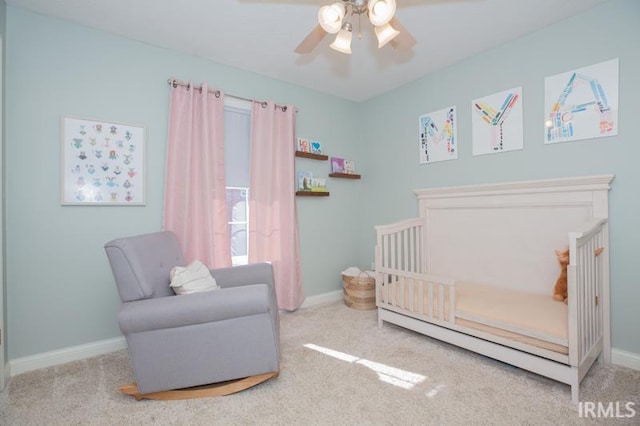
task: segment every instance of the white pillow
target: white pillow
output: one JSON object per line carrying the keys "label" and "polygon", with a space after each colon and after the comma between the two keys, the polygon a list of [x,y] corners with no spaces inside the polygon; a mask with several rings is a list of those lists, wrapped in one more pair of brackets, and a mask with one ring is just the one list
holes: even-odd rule
{"label": "white pillow", "polygon": [[181,267],[177,266],[172,269],[170,273],[171,283],[170,285],[176,294],[181,295],[199,292],[220,289],[215,280],[211,275],[209,270],[201,261],[195,260],[185,267]]}

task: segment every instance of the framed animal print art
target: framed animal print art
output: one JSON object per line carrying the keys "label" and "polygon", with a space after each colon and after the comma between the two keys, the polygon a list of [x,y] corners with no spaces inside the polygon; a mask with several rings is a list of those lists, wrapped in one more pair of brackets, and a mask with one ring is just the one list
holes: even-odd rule
{"label": "framed animal print art", "polygon": [[142,205],[146,204],[145,195],[145,128],[127,124],[71,117],[62,117],[62,205]]}

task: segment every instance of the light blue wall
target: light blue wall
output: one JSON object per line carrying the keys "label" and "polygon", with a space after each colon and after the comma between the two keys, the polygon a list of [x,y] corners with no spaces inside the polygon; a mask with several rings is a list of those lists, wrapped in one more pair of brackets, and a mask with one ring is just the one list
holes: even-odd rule
{"label": "light blue wall", "polygon": [[[162,195],[168,112],[168,77],[207,83],[235,95],[294,104],[299,108],[298,131],[299,135],[320,140],[327,153],[355,158],[356,127],[352,124],[357,114],[354,103],[251,73],[125,39],[16,8],[7,7],[7,188],[7,267],[8,343],[10,359],[119,336],[116,315],[120,303],[103,249],[104,242],[117,237],[160,230],[162,215]],[[77,116],[144,125],[147,131],[147,205],[143,207],[60,206],[60,123],[63,115]],[[343,237],[353,233],[359,217],[353,214],[361,182],[330,182],[331,197],[298,199],[300,223],[303,277],[306,296],[340,289],[340,271],[357,259],[357,239]],[[328,173],[329,163],[299,159],[297,164],[322,176]]]}
{"label": "light blue wall", "polygon": [[[261,76],[178,53],[149,46],[12,7],[7,8],[6,116],[7,279],[8,343],[10,359],[119,336],[115,315],[119,302],[102,247],[110,238],[160,229],[168,99],[167,77],[206,82],[233,94],[298,105],[298,135],[318,139],[329,154],[354,159],[364,178],[360,181],[330,180],[331,198],[298,198],[305,295],[316,295],[340,288],[340,269],[353,265],[368,267],[373,257],[374,225],[417,215],[414,188],[604,173],[616,173],[611,196],[611,247],[614,346],[640,354],[640,340],[633,327],[640,321],[635,305],[640,295],[632,265],[636,253],[631,242],[640,236],[633,219],[639,208],[636,185],[640,181],[635,159],[640,152],[633,127],[640,91],[640,83],[635,79],[640,69],[639,23],[640,3],[634,0],[613,0],[606,5],[487,52],[370,101],[356,104]],[[144,207],[60,207],[60,121],[63,114],[142,124],[147,128],[148,205]],[[620,60],[620,136],[544,147],[542,140],[544,77],[619,56]],[[525,150],[481,157],[470,156],[470,100],[519,85],[524,87]],[[418,166],[417,116],[451,105],[458,105],[460,157],[457,161]],[[317,175],[327,174],[327,163],[298,158],[298,169],[310,169]]]}
{"label": "light blue wall", "polygon": [[[363,104],[361,109],[362,137],[361,157],[366,165],[367,189],[364,205],[369,206],[369,212],[361,222],[361,247],[373,247],[375,235],[372,226],[417,216],[417,203],[412,190],[417,188],[612,173],[616,175],[610,195],[611,239],[611,278],[613,337],[614,347],[640,354],[640,335],[637,328],[640,323],[638,272],[635,268],[639,252],[640,229],[638,225],[640,172],[640,147],[637,116],[640,111],[640,3],[636,0],[614,0],[599,7],[528,36],[493,49]],[[552,145],[543,145],[544,99],[544,77],[607,60],[619,57],[620,73],[619,136]],[[474,157],[471,153],[471,100],[518,86],[523,86],[524,108],[524,150]],[[425,165],[418,165],[418,116],[453,105],[458,107],[459,160]],[[371,251],[362,251],[362,263],[371,261]]]}

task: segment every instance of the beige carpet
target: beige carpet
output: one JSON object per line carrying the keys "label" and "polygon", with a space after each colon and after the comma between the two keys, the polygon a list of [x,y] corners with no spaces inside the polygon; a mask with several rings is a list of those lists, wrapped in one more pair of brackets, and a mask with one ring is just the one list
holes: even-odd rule
{"label": "beige carpet", "polygon": [[580,418],[577,406],[571,405],[569,387],[553,381],[387,324],[381,329],[377,328],[376,311],[355,311],[339,303],[281,315],[282,346],[281,373],[279,377],[246,391],[227,397],[182,401],[139,401],[118,393],[118,386],[133,381],[126,351],[23,374],[12,378],[7,389],[0,396],[0,425],[373,425],[503,425],[640,424],[640,372],[615,366],[595,365],[582,383],[580,400],[619,404],[618,414],[626,415],[625,404],[632,401],[637,412],[636,417],[605,420]]}

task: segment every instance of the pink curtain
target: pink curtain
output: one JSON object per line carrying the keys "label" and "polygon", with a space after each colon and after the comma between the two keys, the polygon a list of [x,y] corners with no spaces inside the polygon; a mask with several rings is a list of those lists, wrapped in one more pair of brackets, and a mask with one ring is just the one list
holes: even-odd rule
{"label": "pink curtain", "polygon": [[303,300],[303,293],[300,268],[299,240],[295,198],[295,165],[294,161],[295,121],[294,106],[277,107],[271,102],[260,103],[254,102],[252,110],[252,117],[249,203],[249,262],[269,261],[273,265],[279,309],[294,310],[300,306]]}
{"label": "pink curtain", "polygon": [[211,93],[205,83],[199,90],[191,84],[187,87],[178,85],[171,88],[169,134],[165,179],[164,210],[164,229],[173,231],[177,236],[183,248],[186,261],[199,260],[210,268],[231,266],[230,237],[227,216],[224,157],[224,94],[219,91]]}

